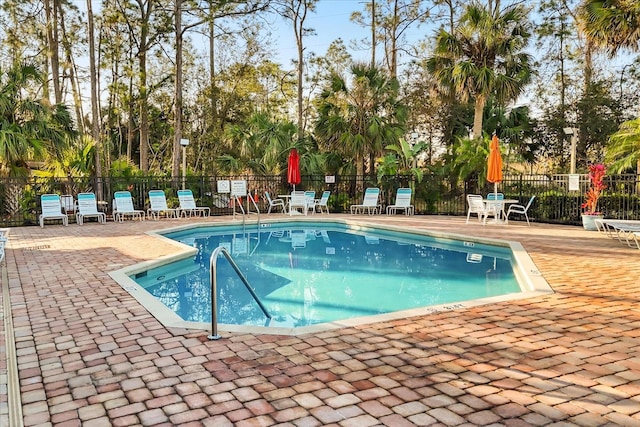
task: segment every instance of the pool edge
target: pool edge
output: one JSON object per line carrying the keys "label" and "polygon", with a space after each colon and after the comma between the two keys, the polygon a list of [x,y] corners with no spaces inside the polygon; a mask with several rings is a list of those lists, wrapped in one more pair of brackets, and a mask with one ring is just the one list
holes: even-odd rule
{"label": "pool edge", "polygon": [[[231,333],[280,335],[295,336],[400,319],[411,317],[428,315],[445,311],[469,308],[495,303],[532,298],[555,293],[520,242],[430,230],[416,229],[408,230],[399,226],[369,222],[361,218],[356,219],[328,218],[328,222],[347,225],[356,229],[369,227],[391,231],[408,233],[431,237],[469,241],[511,248],[515,265],[516,278],[521,287],[522,292],[465,301],[458,303],[450,303],[416,308],[371,316],[360,317],[296,328],[259,326],[246,326],[217,324],[219,331]],[[150,294],[128,276],[192,256],[196,253],[196,249],[167,238],[163,234],[194,228],[239,225],[237,221],[230,220],[214,223],[202,222],[183,225],[145,233],[168,242],[179,248],[178,252],[153,260],[146,261],[107,273],[117,283],[156,318],[164,327],[212,331],[211,323],[185,321]],[[284,222],[317,223],[325,220],[325,218],[309,217],[304,218],[292,217],[281,217],[262,221],[247,221],[245,225],[255,225]]]}

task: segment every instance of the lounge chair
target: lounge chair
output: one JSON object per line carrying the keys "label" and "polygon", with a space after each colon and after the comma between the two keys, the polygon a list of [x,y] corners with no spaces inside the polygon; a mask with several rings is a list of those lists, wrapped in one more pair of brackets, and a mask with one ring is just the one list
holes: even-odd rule
{"label": "lounge chair", "polygon": [[604,232],[611,237],[615,237],[621,242],[625,243],[630,247],[636,246],[640,250],[640,245],[638,239],[640,236],[640,221],[634,220],[625,220],[604,219],[600,220],[596,220],[596,226],[598,230]]}
{"label": "lounge chair", "polygon": [[308,203],[307,198],[304,192],[300,191],[293,191],[290,198],[289,205],[289,214],[293,216],[293,212],[301,213],[307,216],[309,204]]}
{"label": "lounge chair", "polygon": [[205,217],[210,215],[210,208],[205,206],[196,206],[195,200],[193,194],[191,190],[178,190],[177,194],[178,196],[180,206],[179,209],[180,216],[184,215],[185,217],[195,215],[203,216]]}
{"label": "lounge chair", "polygon": [[498,214],[494,206],[485,204],[481,195],[477,195],[469,194],[467,196],[468,210],[466,222],[468,225],[469,219],[471,214],[478,214],[478,220],[482,221],[483,225],[486,224],[486,220],[489,215],[493,215],[496,219]]}
{"label": "lounge chair", "polygon": [[512,213],[520,214],[525,216],[528,225],[530,225],[529,219],[527,213],[534,200],[536,196],[534,194],[529,200],[526,206],[519,204],[514,204],[510,205],[507,211],[506,216],[506,220],[508,223],[509,215]]}
{"label": "lounge chair", "polygon": [[371,187],[366,189],[364,194],[363,203],[358,205],[351,205],[350,210],[351,214],[364,213],[366,209],[368,214],[372,215],[381,212],[381,207],[378,203],[380,189]]}
{"label": "lounge chair", "polygon": [[164,191],[160,190],[150,190],[148,194],[149,196],[150,207],[147,211],[147,216],[148,216],[155,220],[159,219],[163,214],[167,218],[178,218],[179,209],[169,208],[167,204],[166,197]]}
{"label": "lounge chair", "polygon": [[68,215],[63,212],[63,208],[61,202],[60,196],[56,194],[43,194],[41,197],[41,202],[42,212],[39,216],[39,223],[41,227],[44,227],[44,220],[61,220],[63,225],[66,226],[68,225]]}
{"label": "lounge chair", "polygon": [[324,191],[320,199],[315,199],[313,205],[313,211],[315,214],[317,208],[319,209],[320,213],[329,213],[328,205],[328,201],[331,193],[330,191]]}
{"label": "lounge chair", "polygon": [[265,196],[268,203],[268,209],[267,214],[270,214],[271,210],[278,207],[281,208],[283,213],[285,212],[286,208],[284,200],[279,198],[273,199],[271,197],[269,192],[265,192]]}
{"label": "lounge chair", "polygon": [[0,261],[1,263],[4,258],[5,254],[5,247],[8,241],[8,231],[5,229],[1,229],[0,232]]}
{"label": "lounge chair", "polygon": [[411,203],[412,192],[411,188],[398,188],[396,195],[395,204],[387,206],[386,211],[387,215],[394,214],[398,211],[403,211],[407,215],[413,215],[414,211],[414,207]]}
{"label": "lounge chair", "polygon": [[102,212],[97,209],[97,201],[94,193],[79,193],[77,202],[78,208],[76,215],[76,221],[78,225],[83,225],[85,218],[96,218],[99,223],[104,224],[106,223],[106,214]]}
{"label": "lounge chair", "polygon": [[113,217],[115,221],[123,222],[126,217],[130,217],[133,219],[137,218],[141,220],[145,220],[145,214],[143,210],[137,210],[134,208],[133,201],[130,191],[118,191],[114,193],[114,212]]}

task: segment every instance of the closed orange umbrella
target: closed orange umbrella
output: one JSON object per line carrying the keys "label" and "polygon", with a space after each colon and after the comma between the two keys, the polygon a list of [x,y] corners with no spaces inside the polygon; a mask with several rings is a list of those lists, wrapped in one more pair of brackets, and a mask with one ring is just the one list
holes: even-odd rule
{"label": "closed orange umbrella", "polygon": [[501,154],[499,148],[499,141],[498,136],[494,134],[491,141],[490,146],[490,153],[488,159],[488,165],[487,180],[492,183],[494,183],[494,193],[497,193],[497,183],[501,182],[503,178],[502,167],[502,163]]}

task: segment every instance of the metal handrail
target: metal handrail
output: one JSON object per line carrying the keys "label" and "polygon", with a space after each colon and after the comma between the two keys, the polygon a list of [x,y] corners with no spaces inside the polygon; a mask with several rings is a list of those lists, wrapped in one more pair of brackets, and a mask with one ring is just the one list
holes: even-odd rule
{"label": "metal handrail", "polygon": [[222,253],[235,271],[263,312],[268,319],[272,318],[263,304],[259,299],[257,295],[250,285],[248,281],[235,262],[226,248],[222,246],[218,246],[213,252],[210,259],[210,276],[211,290],[212,312],[212,333],[207,338],[211,340],[217,340],[221,338],[217,331],[217,259],[220,253]]}

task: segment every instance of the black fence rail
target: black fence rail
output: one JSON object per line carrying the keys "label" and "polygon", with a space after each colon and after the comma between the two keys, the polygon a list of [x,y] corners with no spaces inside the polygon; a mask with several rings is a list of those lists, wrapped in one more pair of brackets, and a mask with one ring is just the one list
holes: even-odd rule
{"label": "black fence rail", "polygon": [[[9,178],[0,178],[0,227],[37,225],[40,208],[40,195],[50,193],[72,196],[75,200],[80,192],[94,192],[108,216],[112,213],[113,194],[117,191],[126,190],[130,191],[137,209],[148,209],[148,190],[159,189],[164,191],[170,208],[179,206],[177,191],[183,187],[191,189],[199,206],[210,206],[212,215],[231,215],[234,208],[228,193],[219,191],[219,182],[245,181],[248,192],[256,202],[261,212],[266,212],[267,208],[264,192],[268,191],[273,196],[290,193],[294,188],[281,176],[190,176],[185,180],[159,176],[152,176],[129,178],[70,178],[66,179],[33,177],[27,179]],[[351,205],[361,203],[366,187],[377,187],[381,189],[379,202],[384,206],[394,203],[396,189],[409,186],[413,191],[413,202],[416,214],[447,215],[466,215],[466,194],[487,194],[494,191],[494,185],[489,183],[480,184],[473,180],[460,182],[436,175],[425,175],[420,183],[409,176],[384,177],[380,182],[375,178],[359,176],[304,176],[296,189],[315,191],[318,198],[324,190],[332,191],[328,205],[331,212],[349,212]],[[569,190],[569,175],[507,175],[497,188],[506,198],[516,199],[525,205],[534,194],[537,198],[529,211],[529,216],[533,221],[577,225],[581,223],[581,207],[589,183],[587,175],[579,175],[578,190]],[[608,218],[640,220],[640,181],[637,174],[607,176],[605,181],[607,186],[598,204],[599,210]],[[246,197],[242,204],[246,206]]]}

